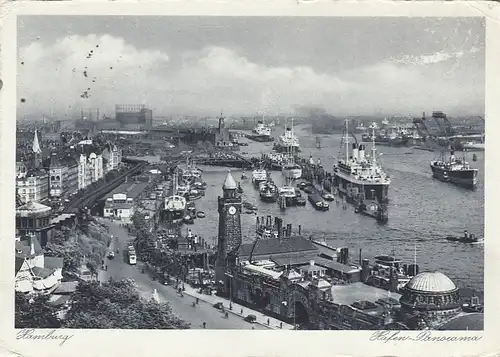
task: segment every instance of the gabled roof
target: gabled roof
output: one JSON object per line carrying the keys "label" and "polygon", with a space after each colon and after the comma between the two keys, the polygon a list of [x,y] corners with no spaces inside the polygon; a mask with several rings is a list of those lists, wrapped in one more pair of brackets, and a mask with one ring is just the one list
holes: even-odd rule
{"label": "gabled roof", "polygon": [[[253,256],[261,256],[259,255],[271,256],[274,254],[293,253],[317,251],[319,250],[311,241],[301,236],[293,236],[285,238],[260,239],[256,242],[255,247],[253,252]],[[249,257],[254,243],[247,243],[240,246],[238,253],[240,257]]]}
{"label": "gabled roof", "polygon": [[16,255],[15,260],[15,274],[17,274],[21,268],[25,261],[26,260],[22,257]]}

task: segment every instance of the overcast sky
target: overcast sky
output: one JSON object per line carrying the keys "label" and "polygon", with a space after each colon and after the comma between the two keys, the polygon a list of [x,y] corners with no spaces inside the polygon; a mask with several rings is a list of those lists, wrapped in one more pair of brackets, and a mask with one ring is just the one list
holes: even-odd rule
{"label": "overcast sky", "polygon": [[[18,80],[19,114],[38,113],[68,115],[82,108],[100,108],[101,112],[113,116],[114,104],[148,104],[156,115],[185,114],[216,115],[222,109],[226,114],[287,113],[300,106],[323,108],[333,115],[388,114],[417,115],[423,111],[442,110],[452,115],[469,114],[482,114],[484,110],[484,71],[485,53],[483,20],[478,18],[309,18],[189,17],[23,16],[18,19]],[[81,94],[87,90],[90,98],[81,98]]]}

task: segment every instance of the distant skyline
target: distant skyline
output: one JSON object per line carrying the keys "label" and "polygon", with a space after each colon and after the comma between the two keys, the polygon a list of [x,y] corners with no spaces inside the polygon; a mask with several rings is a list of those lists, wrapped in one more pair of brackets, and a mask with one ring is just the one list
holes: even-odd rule
{"label": "distant skyline", "polygon": [[[99,108],[102,114],[114,116],[114,104],[146,104],[152,108],[155,116],[182,115],[218,115],[222,109],[228,115],[245,115],[291,113],[298,107],[321,108],[333,115],[417,115],[439,109],[451,115],[481,115],[484,111],[485,83],[485,43],[484,18],[408,18],[216,17],[22,16],[18,20],[18,115],[39,114],[69,116],[79,113],[80,108]],[[86,90],[89,98],[80,98]]]}

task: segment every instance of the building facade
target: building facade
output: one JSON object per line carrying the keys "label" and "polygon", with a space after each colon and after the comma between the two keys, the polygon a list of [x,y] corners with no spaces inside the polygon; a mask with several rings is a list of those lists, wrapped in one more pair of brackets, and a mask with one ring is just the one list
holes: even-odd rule
{"label": "building facade", "polygon": [[16,179],[16,186],[17,194],[19,198],[22,203],[33,202],[40,202],[48,198],[49,194],[49,176],[48,172],[42,169],[38,169],[36,170],[32,170],[25,173],[19,175]]}
{"label": "building facade", "polygon": [[51,158],[49,172],[49,188],[50,186],[49,196],[53,198],[60,198],[65,197],[78,191],[78,161],[70,154],[62,157],[55,153],[53,153]]}
{"label": "building facade", "polygon": [[113,218],[127,221],[130,220],[134,213],[140,198],[144,193],[149,184],[148,182],[132,182],[128,183],[124,183],[115,189],[105,197],[103,216],[107,218]]}

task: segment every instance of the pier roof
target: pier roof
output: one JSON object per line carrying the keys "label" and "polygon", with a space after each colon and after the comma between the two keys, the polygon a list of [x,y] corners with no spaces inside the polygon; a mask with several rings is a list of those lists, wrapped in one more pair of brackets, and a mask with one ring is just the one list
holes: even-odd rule
{"label": "pier roof", "polygon": [[[270,256],[274,254],[292,253],[312,251],[318,252],[318,248],[309,240],[301,236],[291,236],[293,237],[282,238],[260,239],[255,243],[255,247],[253,253],[254,256],[258,256],[262,255],[266,256]],[[254,243],[241,244],[238,252],[241,257],[250,255]]]}
{"label": "pier roof", "polygon": [[350,305],[355,302],[360,301],[369,301],[374,302],[379,299],[384,298],[390,297],[398,300],[401,296],[400,294],[387,291],[382,289],[367,285],[361,282],[354,283],[343,285],[332,285],[332,295],[335,303],[339,304]]}

